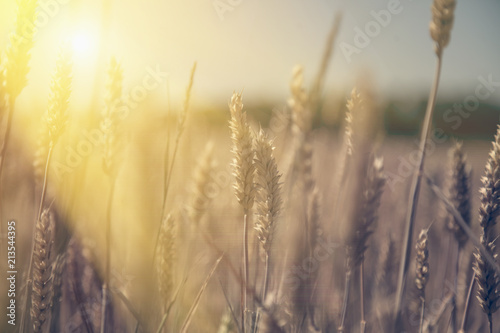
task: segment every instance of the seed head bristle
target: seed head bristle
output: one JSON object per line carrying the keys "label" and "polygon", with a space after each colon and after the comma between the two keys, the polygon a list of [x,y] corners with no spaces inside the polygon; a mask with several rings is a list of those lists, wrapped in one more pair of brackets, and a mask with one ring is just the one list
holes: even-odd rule
{"label": "seed head bristle", "polygon": [[361,202],[361,208],[357,210],[354,219],[348,242],[348,256],[349,268],[352,270],[360,265],[363,260],[369,238],[374,232],[374,226],[378,219],[378,210],[384,187],[386,180],[383,170],[383,158],[372,158],[367,171],[367,176],[362,189]]}
{"label": "seed head bristle", "polygon": [[114,57],[112,57],[108,68],[107,75],[105,102],[102,114],[101,128],[104,135],[103,171],[107,174],[111,174],[115,168],[116,161],[114,161],[116,153],[118,141],[118,118],[117,109],[122,99],[123,70],[121,66]]}
{"label": "seed head bristle", "polygon": [[254,161],[253,135],[247,120],[246,113],[243,112],[242,94],[233,93],[229,107],[231,115],[230,126],[232,134],[232,139],[233,145],[232,152],[234,156],[232,165],[234,169],[235,183],[234,187],[238,201],[246,212],[250,211],[253,205],[255,196],[254,179],[255,170]]}
{"label": "seed head bristle", "polygon": [[175,221],[171,215],[167,215],[163,221],[162,224],[159,237],[158,250],[157,257],[159,261],[157,267],[157,274],[160,299],[164,311],[166,307],[171,300],[172,302],[174,283],[174,278],[176,255],[175,236],[176,238],[176,226]]}
{"label": "seed head bristle", "polygon": [[8,39],[10,43],[6,51],[5,77],[6,83],[6,90],[9,95],[9,98],[15,100],[27,84],[27,75],[30,69],[29,64],[31,57],[31,51],[34,44],[35,24],[37,17],[38,0],[18,0],[17,5],[15,28]]}
{"label": "seed head bristle", "polygon": [[40,332],[44,323],[50,314],[50,310],[52,299],[53,290],[52,271],[52,261],[51,252],[54,239],[54,219],[52,213],[47,209],[45,209],[36,225],[34,241],[33,266],[33,278],[31,300],[32,304],[30,312],[34,332]]}
{"label": "seed head bristle", "polygon": [[432,12],[432,19],[430,25],[430,34],[432,38],[435,42],[435,51],[438,56],[440,56],[443,50],[448,44],[450,40],[450,36],[453,25],[454,17],[454,11],[456,4],[456,0],[434,0],[431,8]]}
{"label": "seed head bristle", "polygon": [[[471,216],[470,191],[471,168],[467,162],[466,156],[463,151],[462,144],[457,142],[450,150],[450,171],[447,190],[448,192],[448,196],[455,207],[461,215],[465,222],[470,225]],[[464,246],[468,238],[465,232],[459,225],[451,214],[446,213],[447,223],[447,227],[453,232],[458,243],[461,248]]]}
{"label": "seed head bristle", "polygon": [[65,128],[68,120],[67,110],[71,93],[72,75],[72,58],[71,49],[67,46],[62,46],[57,60],[55,73],[53,75],[51,83],[51,91],[49,97],[49,103],[46,118],[46,122],[49,134],[50,145],[54,146],[57,142]]}
{"label": "seed head bristle", "polygon": [[[479,221],[481,228],[481,235],[480,240],[482,244],[491,255],[496,259],[495,247],[494,243],[497,237],[495,230],[496,221],[500,213],[500,126],[498,126],[496,133],[485,169],[485,174],[482,178],[483,187],[480,190],[480,198]],[[478,285],[478,293],[477,297],[483,311],[487,314],[489,319],[494,312],[500,307],[500,277],[479,250],[475,254],[476,259],[474,268]]]}
{"label": "seed head bristle", "polygon": [[195,225],[199,224],[200,220],[210,204],[214,195],[212,187],[213,183],[213,174],[215,167],[215,162],[213,154],[214,145],[211,141],[206,144],[205,150],[194,172],[194,184],[191,197],[191,202],[188,208],[191,220]]}
{"label": "seed head bristle", "polygon": [[278,170],[276,161],[273,155],[273,151],[274,147],[263,130],[261,129],[255,141],[255,162],[256,175],[255,179],[257,190],[256,202],[257,210],[256,214],[257,218],[255,225],[255,230],[264,250],[268,255],[270,251],[278,216],[280,212],[282,203],[281,194],[281,186],[280,179],[281,175]]}

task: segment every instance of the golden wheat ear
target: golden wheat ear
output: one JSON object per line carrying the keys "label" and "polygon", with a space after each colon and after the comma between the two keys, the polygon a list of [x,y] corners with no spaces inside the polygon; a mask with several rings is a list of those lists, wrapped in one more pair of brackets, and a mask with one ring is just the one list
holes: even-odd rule
{"label": "golden wheat ear", "polygon": [[[482,178],[483,187],[480,190],[480,197],[479,222],[481,229],[481,235],[480,239],[481,243],[492,256],[496,259],[497,255],[495,252],[495,242],[498,237],[495,233],[495,227],[497,223],[497,219],[500,214],[500,124],[496,133],[485,169],[485,174]],[[483,254],[478,249],[475,255],[476,259],[474,269],[478,286],[478,293],[477,298],[483,311],[488,317],[491,333],[493,330],[493,320],[492,315],[497,311],[500,306],[500,277],[495,270],[487,261]]]}
{"label": "golden wheat ear", "polygon": [[113,56],[110,61],[107,73],[105,103],[102,114],[101,128],[104,134],[103,163],[103,169],[106,174],[110,175],[116,171],[116,155],[118,147],[119,123],[118,113],[117,110],[122,99],[123,71],[122,66]]}
{"label": "golden wheat ear", "polygon": [[205,149],[195,169],[193,179],[194,177],[194,182],[189,203],[187,209],[192,223],[196,226],[198,226],[203,216],[207,210],[214,196],[211,189],[211,185],[213,184],[213,172],[214,174],[216,164],[214,158],[214,143],[211,141],[206,144]]}
{"label": "golden wheat ear", "polygon": [[41,332],[44,324],[49,319],[53,292],[52,268],[53,266],[52,249],[54,241],[54,231],[55,225],[53,215],[48,209],[43,211],[41,218],[36,225],[34,241],[33,262],[33,277],[31,299],[31,309],[30,313],[34,332]]}
{"label": "golden wheat ear", "polygon": [[34,45],[35,23],[37,16],[38,0],[19,0],[16,15],[15,28],[9,38],[10,43],[6,51],[5,77],[6,81],[6,90],[11,101],[15,101],[21,92],[27,86],[27,75],[30,69],[29,64],[31,57],[31,51]]}
{"label": "golden wheat ear", "polygon": [[63,45],[60,50],[56,65],[56,69],[51,82],[51,92],[49,96],[49,103],[46,117],[46,121],[49,137],[50,145],[54,146],[57,142],[65,129],[69,118],[67,111],[69,104],[69,100],[72,90],[72,70],[73,66],[72,59],[72,53],[71,48],[67,45]]}
{"label": "golden wheat ear", "polygon": [[435,51],[438,56],[442,53],[443,49],[449,44],[454,18],[454,11],[456,4],[456,0],[434,0],[431,10],[432,10],[432,20],[430,24],[430,34],[432,38],[435,42]]}
{"label": "golden wheat ear", "polygon": [[163,313],[167,311],[168,305],[172,301],[174,292],[174,277],[176,254],[175,240],[176,234],[176,225],[175,221],[171,215],[167,215],[162,224],[160,232],[157,259],[158,257],[157,271],[157,275],[159,291],[160,301]]}
{"label": "golden wheat ear", "polygon": [[232,137],[233,146],[232,151],[234,157],[232,165],[234,169],[233,173],[235,177],[235,183],[234,187],[238,201],[247,214],[253,206],[255,196],[254,179],[255,170],[254,161],[254,154],[253,135],[247,120],[247,116],[243,109],[242,94],[233,93],[229,107],[231,115],[230,126]]}
{"label": "golden wheat ear", "polygon": [[[471,190],[471,168],[467,161],[466,156],[464,152],[462,143],[457,142],[449,151],[449,173],[447,191],[447,195],[466,223],[470,226],[471,214],[470,192]],[[453,232],[460,248],[464,247],[468,238],[465,232],[451,214],[445,209],[446,219],[448,229]]]}

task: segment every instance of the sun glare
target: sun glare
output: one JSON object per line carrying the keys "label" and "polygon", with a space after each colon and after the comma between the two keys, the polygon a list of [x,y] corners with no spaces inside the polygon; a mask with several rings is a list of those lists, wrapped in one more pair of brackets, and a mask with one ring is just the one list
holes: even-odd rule
{"label": "sun glare", "polygon": [[75,57],[82,58],[89,58],[97,53],[98,43],[98,35],[89,30],[79,30],[73,35],[71,39],[71,43],[74,53]]}

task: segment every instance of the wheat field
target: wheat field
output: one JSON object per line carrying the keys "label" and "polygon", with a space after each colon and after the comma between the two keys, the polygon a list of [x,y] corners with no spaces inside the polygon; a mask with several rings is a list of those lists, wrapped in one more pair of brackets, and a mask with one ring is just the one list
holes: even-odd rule
{"label": "wheat field", "polygon": [[[378,90],[376,75],[358,75],[346,90],[331,93],[327,78],[337,73],[332,59],[347,52],[339,37],[346,17],[339,11],[334,14],[315,68],[295,65],[281,81],[289,96],[275,103],[248,99],[245,88],[217,92],[225,96],[223,105],[203,105],[196,95],[200,72],[208,65],[196,60],[183,74],[183,82],[175,82],[156,66],[148,66],[142,79],[130,84],[128,60],[147,53],[129,49],[125,54],[98,53],[96,81],[82,80],[87,74],[76,68],[83,43],[60,41],[45,85],[31,73],[40,65],[37,56],[42,17],[55,8],[64,17],[63,1],[19,0],[0,5],[0,10],[9,15],[5,45],[0,45],[0,168],[1,270],[0,301],[3,309],[0,332],[216,332],[220,333],[309,332],[500,332],[500,265],[497,242],[500,231],[496,223],[500,210],[500,126],[498,106],[470,115],[450,118],[439,97],[440,80],[446,79],[447,47],[456,37],[453,30],[456,0],[429,0],[429,21],[422,22],[434,47],[421,52],[432,55],[436,66],[425,90],[430,92],[408,130]],[[213,1],[216,18],[244,8],[245,2]],[[74,102],[84,81],[95,96],[85,107]],[[459,121],[467,129],[481,128],[472,135],[455,135],[448,127]],[[498,84],[490,77],[475,91],[493,93]],[[156,99],[147,95],[157,88],[161,91]],[[396,10],[391,1],[386,10]]]}

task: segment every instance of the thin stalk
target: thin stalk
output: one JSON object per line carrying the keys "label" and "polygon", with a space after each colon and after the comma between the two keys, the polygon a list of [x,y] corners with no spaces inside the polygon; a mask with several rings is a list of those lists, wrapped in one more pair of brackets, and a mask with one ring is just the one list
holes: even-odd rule
{"label": "thin stalk", "polygon": [[[164,221],[167,197],[168,193],[169,173],[169,165],[170,147],[171,131],[170,120],[171,112],[170,95],[169,82],[167,79],[167,98],[168,102],[167,107],[167,140],[164,151],[164,168],[163,191],[163,200],[162,205],[160,222],[156,236],[152,259],[151,264],[151,268],[153,267],[156,260],[157,250],[158,245],[161,226],[163,219]],[[139,322],[136,323],[135,332],[137,333],[139,329]],[[172,168],[173,166],[173,160],[172,162]]]}
{"label": "thin stalk", "polygon": [[[266,298],[267,294],[269,277],[269,256],[267,252],[265,255],[265,265],[264,278],[262,290],[262,302],[265,303]],[[257,333],[258,331],[258,327],[260,319],[260,310],[258,310],[256,318],[256,322],[253,331],[253,333]]]}
{"label": "thin stalk", "polygon": [[465,327],[467,322],[467,318],[470,307],[470,301],[472,293],[474,288],[475,280],[475,271],[474,271],[471,279],[465,304],[460,331],[458,332],[465,332]]}
{"label": "thin stalk", "polygon": [[15,98],[10,97],[9,102],[9,109],[6,128],[5,134],[4,136],[3,143],[0,149],[0,179],[2,175],[6,151],[10,137],[11,128],[13,115],[15,107]]}
{"label": "thin stalk", "polygon": [[346,272],[345,282],[344,295],[342,310],[341,317],[341,321],[340,325],[338,329],[339,332],[343,333],[345,329],[344,324],[345,326],[345,321],[347,310],[348,303],[349,299],[349,295],[351,279],[351,272],[349,268]]}
{"label": "thin stalk", "polygon": [[25,327],[28,316],[27,315],[30,310],[30,293],[32,286],[32,277],[31,279],[33,262],[34,245],[34,241],[36,226],[39,223],[43,209],[43,204],[45,200],[47,186],[48,180],[48,173],[51,159],[53,151],[53,145],[54,144],[50,143],[47,155],[46,165],[45,167],[41,198],[40,200],[39,209],[36,220],[33,226],[31,247],[29,264],[28,269],[26,295],[25,311],[21,314],[21,327],[20,332],[23,332],[23,328]]}
{"label": "thin stalk", "polygon": [[248,213],[245,209],[244,215],[243,234],[243,281],[242,304],[242,321],[243,333],[247,332],[246,331],[246,319],[247,299],[247,295],[248,273],[248,234],[247,225]]}
{"label": "thin stalk", "polygon": [[105,244],[105,271],[104,282],[102,290],[101,317],[101,323],[100,332],[103,333],[105,332],[106,322],[106,317],[108,298],[108,293],[110,277],[111,246],[111,218],[112,204],[114,195],[115,185],[115,177],[110,175],[110,191],[108,199],[106,218],[106,230],[105,235],[106,239]]}
{"label": "thin stalk", "polygon": [[421,311],[420,322],[420,326],[419,333],[423,333],[424,320],[425,306],[425,298],[421,298]]}
{"label": "thin stalk", "polygon": [[266,253],[265,256],[265,267],[264,278],[262,294],[262,301],[265,302],[267,294],[268,287],[269,281],[269,269],[270,265],[269,254]]}
{"label": "thin stalk", "polygon": [[[3,193],[2,179],[3,169],[6,151],[8,144],[10,136],[11,126],[13,115],[15,107],[15,98],[10,97],[9,102],[9,109],[5,134],[4,136],[2,145],[0,149],[0,218],[2,218],[3,204]],[[3,223],[0,223],[0,235],[4,236],[4,230]]]}
{"label": "thin stalk", "polygon": [[492,255],[485,247],[475,235],[469,226],[451,202],[433,182],[428,176],[425,176],[428,184],[432,190],[436,195],[446,206],[449,211],[453,216],[455,220],[464,231],[468,237],[468,238],[484,257],[484,258],[493,269],[500,275],[500,266]]}
{"label": "thin stalk", "polygon": [[458,242],[457,240],[456,244],[457,246],[455,266],[454,282],[453,289],[454,287],[453,293],[453,297],[451,301],[452,310],[451,315],[451,328],[452,332],[456,332],[457,318],[457,290],[459,269],[459,265],[462,252]]}
{"label": "thin stalk", "polygon": [[436,101],[436,97],[438,88],[442,62],[442,53],[438,53],[435,75],[428,102],[424,121],[419,146],[419,157],[418,166],[414,173],[411,188],[408,205],[406,220],[403,248],[400,264],[398,279],[395,313],[396,317],[396,325],[398,325],[401,313],[401,309],[405,284],[407,274],[409,267],[409,259],[411,252],[411,246],[414,224],[420,189],[421,179],[424,165],[426,144],[431,126],[432,116]]}
{"label": "thin stalk", "polygon": [[360,265],[360,293],[361,313],[361,320],[360,325],[361,329],[361,333],[365,333],[366,323],[365,317],[364,296],[364,260],[363,260]]}

